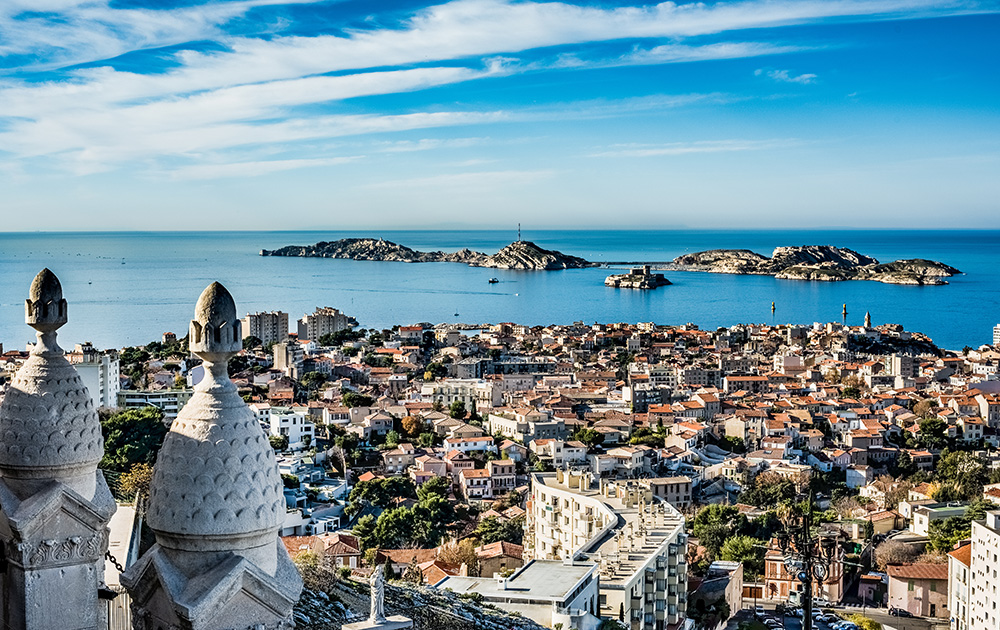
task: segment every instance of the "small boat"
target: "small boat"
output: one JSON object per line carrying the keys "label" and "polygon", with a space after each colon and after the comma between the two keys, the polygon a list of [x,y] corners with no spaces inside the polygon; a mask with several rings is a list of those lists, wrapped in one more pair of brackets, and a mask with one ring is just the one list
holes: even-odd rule
{"label": "small boat", "polygon": [[493,277],[488,280],[488,283],[493,284],[498,283],[499,281],[497,278]]}
{"label": "small boat", "polygon": [[454,315],[456,317],[460,316],[458,315],[460,314],[456,312]]}

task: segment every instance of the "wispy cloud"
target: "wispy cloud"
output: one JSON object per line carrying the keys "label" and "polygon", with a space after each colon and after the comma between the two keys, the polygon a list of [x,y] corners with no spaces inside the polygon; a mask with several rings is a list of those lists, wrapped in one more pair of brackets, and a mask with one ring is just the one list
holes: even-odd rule
{"label": "wispy cloud", "polygon": [[204,164],[184,166],[169,172],[171,178],[182,180],[188,179],[193,180],[213,179],[233,177],[254,177],[277,172],[295,169],[325,167],[339,165],[363,159],[363,155],[328,158],[274,160],[266,161],[240,162],[224,164]]}
{"label": "wispy cloud", "polygon": [[762,68],[755,70],[754,76],[766,76],[771,79],[778,82],[799,84],[804,85],[816,83],[817,74],[807,73],[794,75],[788,70],[767,70]]}
{"label": "wispy cloud", "polygon": [[682,143],[672,143],[655,145],[639,144],[631,144],[615,145],[603,150],[592,153],[587,157],[639,158],[684,155],[688,154],[753,151],[786,148],[800,144],[799,140],[791,139],[752,140],[732,139],[725,140],[701,141]]}
{"label": "wispy cloud", "polygon": [[[510,0],[457,0],[421,9],[394,25],[355,29],[341,34],[285,35],[263,24],[255,37],[227,33],[226,24],[268,5],[299,4],[313,0],[267,0],[209,1],[172,9],[118,9],[112,0],[11,0],[0,4],[0,62],[7,61],[7,78],[0,81],[0,151],[14,159],[44,158],[75,173],[93,173],[126,165],[157,164],[168,158],[188,162],[220,177],[262,169],[304,168],[317,156],[271,163],[254,159],[245,148],[438,127],[504,122],[557,115],[541,106],[494,107],[454,104],[390,113],[371,106],[346,111],[335,107],[349,100],[417,91],[528,72],[553,72],[572,67],[628,66],[756,57],[797,52],[808,46],[760,41],[716,41],[729,32],[774,28],[844,18],[870,20],[963,13],[982,9],[972,0],[747,0],[731,3],[606,7]],[[127,71],[109,66],[68,69],[56,75],[26,73],[23,66],[56,67],[105,60],[127,52],[178,45],[182,51],[158,54],[167,70]],[[704,95],[650,97],[651,101],[563,104],[558,116],[601,116],[635,107],[676,107],[712,98]],[[544,61],[545,48],[599,44],[632,46],[625,54],[556,54]],[[807,84],[817,80],[814,74],[793,75],[787,70],[759,70],[775,81]],[[430,150],[455,146],[445,142],[388,146],[382,152]],[[206,158],[228,159],[231,170]],[[186,167],[176,171],[178,177],[193,176]],[[665,156],[682,148],[659,147]]]}

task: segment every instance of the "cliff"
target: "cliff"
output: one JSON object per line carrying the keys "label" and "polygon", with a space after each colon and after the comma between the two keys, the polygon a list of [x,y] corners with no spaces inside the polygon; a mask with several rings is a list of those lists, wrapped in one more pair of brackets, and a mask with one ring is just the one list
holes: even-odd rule
{"label": "cliff", "polygon": [[340,259],[418,263],[423,262],[448,262],[463,263],[472,266],[503,269],[544,270],[579,268],[593,266],[588,261],[556,251],[544,249],[529,241],[519,241],[512,243],[493,255],[462,249],[453,253],[435,252],[421,252],[383,239],[361,238],[351,238],[328,242],[320,242],[314,245],[302,246],[288,246],[274,250],[261,250],[260,256],[320,257]]}
{"label": "cliff", "polygon": [[939,262],[922,259],[901,260],[882,264],[876,259],[845,248],[824,245],[814,246],[777,247],[770,258],[748,250],[712,250],[684,255],[674,259],[672,269],[715,273],[769,275],[784,279],[823,281],[868,280],[896,284],[929,285],[948,284],[943,278],[958,274],[959,270]]}

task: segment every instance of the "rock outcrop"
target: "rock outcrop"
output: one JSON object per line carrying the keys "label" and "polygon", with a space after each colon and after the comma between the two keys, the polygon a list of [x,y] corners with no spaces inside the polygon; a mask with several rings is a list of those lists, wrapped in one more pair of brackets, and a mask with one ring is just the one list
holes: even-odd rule
{"label": "rock outcrop", "polygon": [[777,247],[770,258],[748,250],[712,250],[679,256],[673,262],[673,268],[678,270],[736,274],[771,275],[781,279],[824,281],[867,280],[894,284],[935,285],[947,284],[944,278],[960,273],[957,269],[939,262],[922,259],[900,260],[884,264],[873,258],[848,249],[825,245],[811,246]]}
{"label": "rock outcrop", "polygon": [[529,241],[516,241],[505,247],[482,262],[470,263],[474,266],[478,266],[502,269],[529,270],[552,270],[589,267],[593,265],[581,258],[564,254],[557,251],[544,249]]}
{"label": "rock outcrop", "polygon": [[517,241],[503,248],[496,254],[490,255],[465,248],[452,253],[438,251],[422,252],[383,239],[361,238],[349,238],[307,246],[289,246],[274,250],[261,250],[261,256],[320,257],[326,258],[417,263],[426,262],[450,262],[467,264],[472,266],[502,269],[537,270],[548,270],[589,267],[593,264],[581,258],[563,254],[557,251],[544,249],[529,241]]}

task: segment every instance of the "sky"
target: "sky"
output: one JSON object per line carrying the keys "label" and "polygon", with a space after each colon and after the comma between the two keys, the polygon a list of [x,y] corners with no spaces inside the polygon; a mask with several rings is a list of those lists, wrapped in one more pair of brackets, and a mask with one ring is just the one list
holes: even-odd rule
{"label": "sky", "polygon": [[1000,0],[753,0],[707,3],[552,2],[521,0],[454,0],[437,4],[407,0],[233,0],[4,0],[0,5],[0,213],[3,230],[199,230],[507,228],[517,222],[536,228],[893,228],[1000,228]]}

